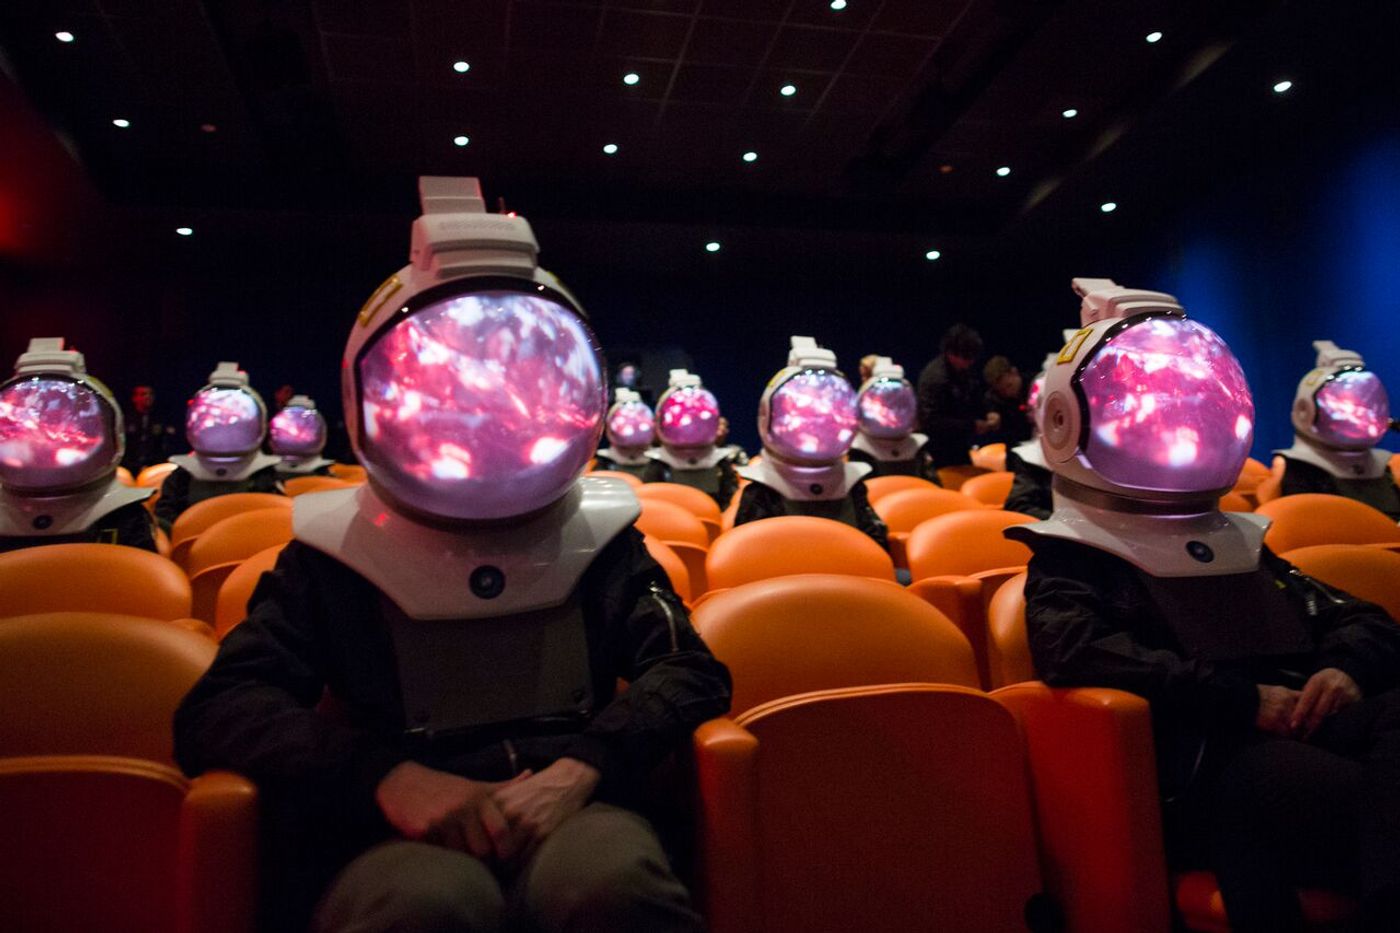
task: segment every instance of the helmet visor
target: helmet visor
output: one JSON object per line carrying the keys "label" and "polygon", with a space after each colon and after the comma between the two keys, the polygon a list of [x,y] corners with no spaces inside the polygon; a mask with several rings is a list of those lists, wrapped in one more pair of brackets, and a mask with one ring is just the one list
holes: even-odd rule
{"label": "helmet visor", "polygon": [[1379,377],[1373,372],[1362,370],[1347,370],[1338,373],[1324,383],[1315,395],[1316,409],[1315,427],[1320,441],[1338,447],[1368,448],[1376,445],[1389,428],[1390,412],[1387,393]]}
{"label": "helmet visor", "polygon": [[58,490],[82,486],[100,477],[113,466],[118,450],[115,435],[115,414],[110,404],[92,387],[70,379],[41,375],[17,379],[0,388],[0,485],[27,491]]}
{"label": "helmet visor", "polygon": [[324,419],[318,410],[298,406],[284,408],[271,419],[268,433],[270,450],[277,455],[287,457],[309,457],[318,455],[325,447],[327,436],[327,427]]}
{"label": "helmet visor", "polygon": [[913,431],[916,417],[917,403],[914,391],[908,381],[902,379],[882,378],[869,383],[859,396],[859,428],[866,436],[888,439],[903,438]]}
{"label": "helmet visor", "polygon": [[769,404],[769,415],[764,438],[765,445],[781,457],[798,462],[825,463],[837,460],[847,452],[856,434],[858,420],[855,391],[843,376],[832,370],[804,370],[788,378],[773,391]]}
{"label": "helmet visor", "polygon": [[679,447],[701,447],[714,444],[718,435],[719,407],[714,395],[703,387],[685,386],[668,391],[663,397],[658,408],[658,428],[661,440],[665,443]]}

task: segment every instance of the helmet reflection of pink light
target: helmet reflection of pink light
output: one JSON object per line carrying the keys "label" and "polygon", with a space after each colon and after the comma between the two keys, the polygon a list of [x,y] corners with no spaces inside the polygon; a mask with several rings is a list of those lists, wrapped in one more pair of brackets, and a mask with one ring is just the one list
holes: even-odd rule
{"label": "helmet reflection of pink light", "polygon": [[903,438],[913,431],[916,414],[916,398],[912,387],[906,380],[885,378],[874,381],[863,390],[859,397],[859,426],[861,431],[871,437],[888,439]]}
{"label": "helmet reflection of pink light", "polygon": [[773,392],[769,405],[769,417],[764,441],[778,456],[798,462],[823,463],[835,461],[848,451],[857,429],[856,395],[848,382],[840,374],[825,370],[807,370],[790,377]]}
{"label": "helmet reflection of pink light", "polygon": [[1026,405],[1028,410],[1032,413],[1032,417],[1038,420],[1038,408],[1043,392],[1047,376],[1043,373],[1036,376],[1032,382],[1028,393]]}
{"label": "helmet reflection of pink light", "polygon": [[262,443],[264,429],[262,408],[254,397],[240,388],[208,387],[199,392],[189,401],[186,420],[186,436],[195,453],[212,456],[239,456],[252,452]]}
{"label": "helmet reflection of pink light", "polygon": [[325,447],[327,430],[325,422],[318,410],[299,407],[284,408],[270,420],[268,433],[270,450],[277,455],[287,457],[310,457],[318,455]]}
{"label": "helmet reflection of pink light", "polygon": [[69,380],[39,376],[15,382],[0,391],[0,484],[17,489],[32,490],[75,488],[99,478],[111,467],[115,451],[112,416],[97,393],[87,387]]}
{"label": "helmet reflection of pink light", "polygon": [[679,447],[703,447],[714,443],[718,433],[719,408],[715,395],[702,387],[686,386],[669,391],[660,403],[658,415],[658,430],[663,443]]}
{"label": "helmet reflection of pink light", "polygon": [[615,405],[607,421],[606,432],[611,445],[621,448],[637,448],[650,446],[654,434],[653,414],[645,403],[638,401],[629,401]]}
{"label": "helmet reflection of pink light", "polygon": [[1084,453],[1092,468],[1108,481],[1127,488],[1174,492],[1203,492],[1232,486],[1244,462],[1253,438],[1254,406],[1243,371],[1226,344],[1211,329],[1181,317],[1153,317],[1122,330],[1098,350],[1078,379],[1088,404],[1090,432]]}
{"label": "helmet reflection of pink light", "polygon": [[572,311],[543,297],[496,291],[457,296],[432,304],[394,325],[364,352],[359,362],[362,419],[361,455],[372,478],[403,504],[432,516],[461,519],[506,518],[537,510],[561,498],[589,462],[602,429],[606,397],[601,364],[585,325]]}
{"label": "helmet reflection of pink light", "polygon": [[1315,424],[1318,436],[1324,443],[1338,447],[1367,448],[1376,445],[1388,429],[1390,418],[1388,395],[1379,377],[1373,371],[1342,371],[1326,382],[1315,396],[1317,414]]}

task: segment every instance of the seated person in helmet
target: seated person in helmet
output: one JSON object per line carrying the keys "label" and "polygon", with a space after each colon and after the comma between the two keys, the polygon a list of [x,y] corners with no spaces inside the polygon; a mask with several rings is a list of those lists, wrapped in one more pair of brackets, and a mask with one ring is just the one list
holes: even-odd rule
{"label": "seated person in helmet", "polygon": [[628,473],[641,480],[653,461],[646,456],[654,438],[654,415],[638,393],[625,387],[614,389],[614,403],[610,409],[606,420],[605,435],[611,446],[597,452],[595,469]]}
{"label": "seated person in helmet", "polygon": [[917,399],[912,386],[904,376],[903,369],[887,357],[875,357],[869,366],[862,360],[861,368],[870,372],[860,387],[857,402],[859,430],[847,457],[853,463],[867,463],[873,468],[869,476],[912,475],[939,484],[927,447],[927,437],[914,431],[917,412]]}
{"label": "seated person in helmet", "polygon": [[321,456],[327,442],[327,425],[323,416],[317,409],[314,400],[306,396],[298,395],[289,398],[268,423],[268,448],[272,454],[281,458],[275,469],[279,479],[284,480],[300,476],[329,476],[333,460]]}
{"label": "seated person in helmet", "polygon": [[733,448],[719,445],[720,413],[717,399],[701,382],[700,377],[683,370],[671,370],[668,387],[658,402],[656,410],[656,432],[661,444],[645,452],[651,462],[642,475],[643,483],[670,482],[694,487],[711,496],[722,510],[727,507],[739,485],[732,461]]}

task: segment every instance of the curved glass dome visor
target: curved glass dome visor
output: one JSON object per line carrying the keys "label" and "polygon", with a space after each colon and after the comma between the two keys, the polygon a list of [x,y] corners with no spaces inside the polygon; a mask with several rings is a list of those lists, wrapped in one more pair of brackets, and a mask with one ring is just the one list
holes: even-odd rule
{"label": "curved glass dome visor", "polygon": [[460,519],[489,519],[517,516],[542,508],[563,496],[593,456],[603,425],[606,396],[602,363],[590,332],[576,312],[547,297],[503,289],[446,296],[396,320],[362,351],[357,362],[361,412],[360,453],[370,475],[402,504],[429,515]]}
{"label": "curved glass dome visor", "polygon": [[858,424],[856,394],[845,378],[835,371],[809,369],[797,373],[787,379],[774,390],[769,400],[769,416],[764,439],[765,445],[781,457],[788,460],[823,463],[837,460],[847,452],[855,436]]}
{"label": "curved glass dome visor", "polygon": [[1077,380],[1086,409],[1087,431],[1083,455],[1093,470],[1114,484],[1132,489],[1188,493],[1231,487],[1253,442],[1254,406],[1242,368],[1222,339],[1207,327],[1180,316],[1150,316],[1131,323],[1111,336],[1082,367]]}
{"label": "curved glass dome visor", "polygon": [[257,399],[242,388],[208,387],[199,391],[188,403],[186,422],[186,437],[194,451],[199,454],[211,456],[241,456],[254,450],[262,443],[264,431],[264,411]]}
{"label": "curved glass dome visor", "polygon": [[1387,392],[1377,374],[1364,370],[1344,370],[1329,378],[1315,394],[1316,414],[1314,424],[1318,436],[1324,443],[1339,447],[1371,447],[1377,444],[1389,427],[1390,412]]}
{"label": "curved glass dome visor", "polygon": [[74,380],[52,376],[39,375],[17,379],[0,388],[0,485],[23,490],[58,490],[79,487],[97,479],[111,468],[116,457],[115,416],[110,404],[93,388]]}
{"label": "curved glass dome visor", "polygon": [[608,417],[606,427],[607,437],[612,445],[622,448],[650,447],[655,431],[653,413],[645,403],[640,401],[629,401],[615,405]]}
{"label": "curved glass dome visor", "polygon": [[713,394],[703,387],[685,386],[670,390],[664,395],[659,404],[657,421],[660,438],[665,443],[679,447],[701,447],[714,444],[718,435],[719,419],[719,408],[717,400]]}
{"label": "curved glass dome visor", "polygon": [[903,438],[913,431],[917,412],[917,400],[913,389],[909,382],[903,379],[881,378],[871,383],[861,392],[858,402],[859,429],[869,437],[889,439]]}
{"label": "curved glass dome visor", "polygon": [[327,427],[324,419],[318,410],[298,406],[282,408],[270,421],[268,430],[269,448],[276,455],[287,457],[309,457],[318,455],[324,448],[327,440]]}

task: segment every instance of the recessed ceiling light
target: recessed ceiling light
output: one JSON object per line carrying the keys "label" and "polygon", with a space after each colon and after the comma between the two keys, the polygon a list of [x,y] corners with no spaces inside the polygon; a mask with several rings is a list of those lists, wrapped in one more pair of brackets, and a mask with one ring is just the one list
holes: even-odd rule
{"label": "recessed ceiling light", "polygon": [[743,161],[747,163],[751,163],[757,160],[758,154],[754,151],[748,151],[742,154]]}
{"label": "recessed ceiling light", "polygon": [[218,129],[217,125],[210,123],[202,123],[200,127],[201,132],[209,134],[215,133]]}
{"label": "recessed ceiling light", "polygon": [[636,86],[640,81],[640,76],[634,72],[629,72],[623,76],[623,84],[630,86]]}
{"label": "recessed ceiling light", "polygon": [[705,250],[710,253],[715,253],[719,251],[722,245],[717,241],[710,241],[705,244]]}
{"label": "recessed ceiling light", "polygon": [[1273,85],[1273,91],[1278,94],[1286,93],[1294,84],[1289,80],[1281,80]]}
{"label": "recessed ceiling light", "polygon": [[454,62],[452,67],[455,72],[461,74],[467,73],[470,69],[470,64],[462,59],[458,61]]}
{"label": "recessed ceiling light", "polygon": [[618,144],[613,143],[603,145],[602,150],[605,154],[610,155],[616,154],[619,150]]}
{"label": "recessed ceiling light", "polygon": [[65,43],[65,44],[74,42],[76,37],[72,32],[66,31],[57,31],[54,35],[58,42]]}
{"label": "recessed ceiling light", "polygon": [[112,124],[116,127],[121,128],[129,128],[131,124],[129,120],[124,118],[116,118],[112,120]]}
{"label": "recessed ceiling light", "polygon": [[454,136],[453,142],[456,147],[466,147],[470,141],[470,137],[463,135]]}
{"label": "recessed ceiling light", "polygon": [[194,232],[193,228],[186,226],[176,227],[175,232],[179,235],[185,237],[191,236]]}
{"label": "recessed ceiling light", "polygon": [[996,175],[999,177],[1007,177],[1011,172],[1011,168],[1008,166],[1002,166],[996,169]]}
{"label": "recessed ceiling light", "polygon": [[1118,206],[1115,202],[1109,201],[1101,204],[1100,207],[1101,212],[1110,213],[1116,210]]}
{"label": "recessed ceiling light", "polygon": [[780,88],[780,94],[783,96],[790,97],[796,94],[797,90],[796,86],[792,84],[786,84]]}
{"label": "recessed ceiling light", "polygon": [[841,11],[847,8],[847,0],[831,0],[830,7],[833,11]]}
{"label": "recessed ceiling light", "polygon": [[1062,117],[1068,119],[1075,118],[1078,114],[1078,110],[1074,108],[1068,108],[1062,112]]}
{"label": "recessed ceiling light", "polygon": [[925,259],[929,261],[935,261],[941,258],[941,251],[934,249],[935,250],[930,250],[925,253]]}
{"label": "recessed ceiling light", "polygon": [[939,168],[939,172],[945,175],[953,173],[956,167],[951,164],[942,164]]}
{"label": "recessed ceiling light", "polygon": [[1163,33],[1159,31],[1154,31],[1146,35],[1145,41],[1150,44],[1154,44],[1160,41],[1163,37]]}

